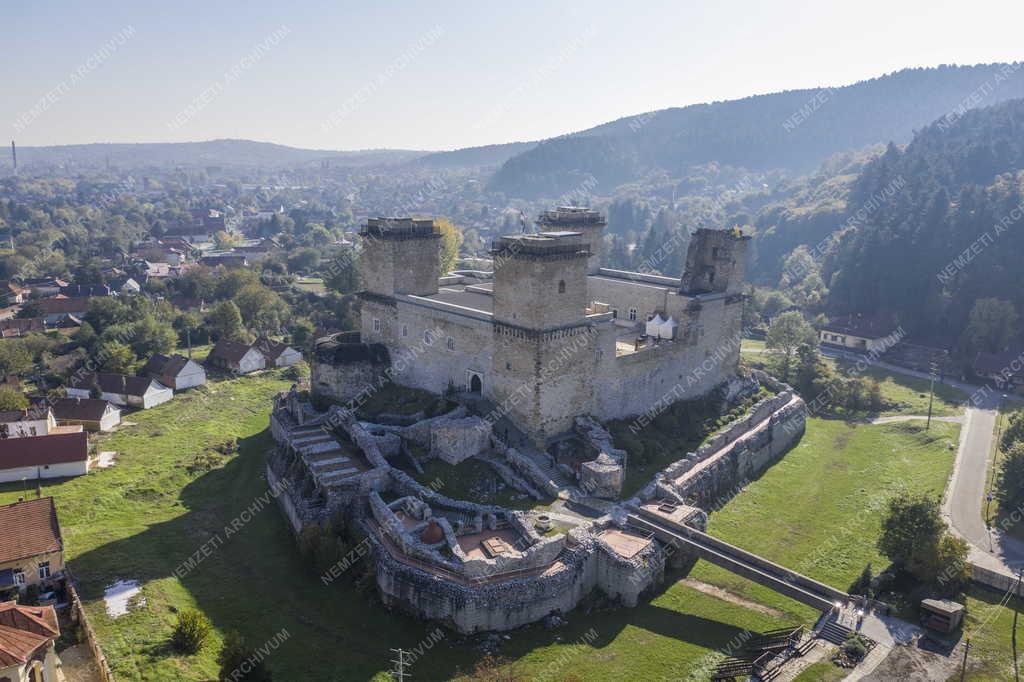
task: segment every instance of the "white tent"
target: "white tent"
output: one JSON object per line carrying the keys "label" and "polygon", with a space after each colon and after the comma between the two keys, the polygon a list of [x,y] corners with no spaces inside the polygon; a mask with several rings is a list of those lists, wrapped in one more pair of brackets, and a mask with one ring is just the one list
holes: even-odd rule
{"label": "white tent", "polygon": [[663,339],[672,339],[675,337],[676,329],[679,325],[671,316],[660,326],[659,337]]}
{"label": "white tent", "polygon": [[647,321],[646,326],[646,334],[651,337],[658,338],[660,335],[661,326],[664,324],[664,320],[660,316],[660,314],[656,314],[653,318]]}

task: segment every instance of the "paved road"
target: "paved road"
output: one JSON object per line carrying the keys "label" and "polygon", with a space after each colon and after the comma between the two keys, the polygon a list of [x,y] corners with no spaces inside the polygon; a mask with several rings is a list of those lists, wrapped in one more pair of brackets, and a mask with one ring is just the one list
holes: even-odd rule
{"label": "paved road", "polygon": [[[984,512],[989,456],[992,450],[1000,392],[991,388],[985,388],[947,378],[942,382],[968,393],[971,398],[966,406],[956,462],[944,498],[942,510],[954,531],[971,543],[971,561],[991,568],[1006,570],[1024,566],[1024,543],[1003,533],[997,528],[987,529],[984,520]],[[876,360],[870,364],[898,373],[923,379],[929,379],[927,374]],[[864,357],[834,349],[823,349],[823,354],[855,360]],[[1011,400],[1019,402],[1020,396],[1010,396]]]}

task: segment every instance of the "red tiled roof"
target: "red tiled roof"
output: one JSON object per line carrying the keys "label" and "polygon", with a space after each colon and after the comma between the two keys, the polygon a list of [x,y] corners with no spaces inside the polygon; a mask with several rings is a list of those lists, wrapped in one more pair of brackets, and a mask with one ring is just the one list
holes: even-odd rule
{"label": "red tiled roof", "polygon": [[59,636],[60,632],[56,614],[52,606],[39,607],[27,606],[20,606],[14,601],[0,603],[0,666],[6,667],[26,663],[40,647],[44,646]]}
{"label": "red tiled roof", "polygon": [[63,546],[56,510],[52,497],[44,497],[0,506],[0,562],[9,562],[24,558],[63,550]]}
{"label": "red tiled roof", "polygon": [[87,434],[83,431],[71,433],[59,433],[37,436],[0,439],[0,470],[31,466],[37,466],[86,461],[88,457],[88,447]]}
{"label": "red tiled roof", "polygon": [[66,298],[55,298],[40,299],[37,302],[46,315],[68,313],[84,313],[88,311],[90,298],[86,297]]}

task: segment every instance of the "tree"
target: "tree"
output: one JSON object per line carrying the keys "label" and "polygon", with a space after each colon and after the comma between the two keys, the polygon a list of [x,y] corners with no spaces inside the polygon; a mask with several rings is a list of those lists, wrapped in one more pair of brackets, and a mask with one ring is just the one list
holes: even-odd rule
{"label": "tree", "polygon": [[773,349],[781,350],[783,354],[782,379],[787,382],[793,356],[797,348],[802,344],[815,344],[817,338],[813,327],[805,321],[801,313],[794,311],[779,314],[773,319],[766,338],[766,347]]}
{"label": "tree", "polygon": [[187,609],[179,613],[172,637],[172,642],[178,651],[188,654],[195,654],[201,649],[211,630],[210,622],[202,612],[194,609]]}
{"label": "tree", "polygon": [[13,411],[22,410],[28,408],[29,402],[24,394],[10,387],[5,386],[0,388],[0,411]]}
{"label": "tree", "polygon": [[1000,465],[997,494],[1001,503],[1006,507],[1013,508],[1019,507],[1024,501],[1024,441],[1017,441],[1008,448]]}
{"label": "tree", "polygon": [[445,218],[435,220],[435,224],[439,229],[441,233],[440,260],[440,271],[442,275],[446,274],[455,268],[458,260],[460,250],[463,240],[462,232],[450,221]]}
{"label": "tree", "polygon": [[26,345],[17,339],[11,339],[0,343],[0,373],[5,374],[21,374],[31,368],[33,363],[33,358]]}
{"label": "tree", "polygon": [[175,348],[177,344],[177,336],[171,326],[158,320],[153,315],[146,315],[132,326],[131,347],[136,356],[140,358],[147,358],[154,354],[170,354]]}
{"label": "tree", "polygon": [[41,304],[37,301],[29,301],[21,307],[16,316],[20,319],[38,318],[46,315]]}
{"label": "tree", "polygon": [[967,544],[947,531],[942,518],[938,500],[926,494],[914,496],[904,493],[889,501],[887,510],[882,522],[882,534],[878,541],[879,551],[897,565],[924,582],[951,590],[956,588],[965,575],[968,550]]}
{"label": "tree", "polygon": [[982,298],[975,302],[968,319],[968,325],[964,332],[963,346],[970,351],[979,351],[994,353],[1004,350],[1015,337],[1018,329],[1018,315],[1012,302],[994,298]]}
{"label": "tree", "polygon": [[279,296],[273,291],[259,283],[254,283],[246,286],[238,292],[234,299],[245,325],[250,328],[266,332],[277,331],[280,327],[282,312],[288,308]]}
{"label": "tree", "polygon": [[223,338],[240,341],[246,341],[247,335],[238,306],[232,300],[218,302],[207,316],[206,320],[212,334],[218,339]]}
{"label": "tree", "polygon": [[136,357],[131,348],[117,341],[106,341],[101,344],[98,353],[99,365],[106,372],[126,374],[130,373],[133,367]]}
{"label": "tree", "polygon": [[1015,443],[1024,441],[1024,410],[1017,410],[1010,415],[1000,443],[1002,449],[1009,450]]}
{"label": "tree", "polygon": [[248,645],[242,636],[237,631],[229,631],[226,635],[218,660],[220,667],[218,678],[221,682],[238,682],[243,680],[247,682],[271,682],[272,677],[263,660],[252,647]]}
{"label": "tree", "polygon": [[223,251],[229,250],[238,244],[238,238],[234,235],[224,231],[219,231],[214,234],[214,240],[216,248]]}

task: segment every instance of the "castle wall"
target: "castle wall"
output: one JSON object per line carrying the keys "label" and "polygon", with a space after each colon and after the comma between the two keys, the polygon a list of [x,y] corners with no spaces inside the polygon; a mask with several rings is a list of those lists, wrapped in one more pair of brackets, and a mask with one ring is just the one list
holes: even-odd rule
{"label": "castle wall", "polygon": [[[482,376],[483,392],[487,394],[493,351],[492,325],[491,321],[406,303],[399,301],[394,324],[391,354],[395,380],[402,384],[440,393],[450,385],[462,391],[469,388],[471,371]],[[423,336],[429,330],[433,341],[428,344]],[[449,349],[447,341],[450,336],[454,341],[454,349]],[[405,358],[406,362],[398,362],[398,358]]]}
{"label": "castle wall", "polygon": [[613,310],[617,311],[617,319],[629,321],[629,310],[634,307],[637,311],[636,321],[640,323],[644,322],[657,311],[665,311],[671,294],[663,287],[622,279],[622,280],[603,277],[589,277],[588,282],[591,301],[597,301],[609,304]]}
{"label": "castle wall", "polygon": [[531,329],[547,329],[579,323],[583,319],[588,300],[585,258],[575,257],[536,259],[513,256],[504,259],[496,270],[494,292],[494,319],[513,325]]}

